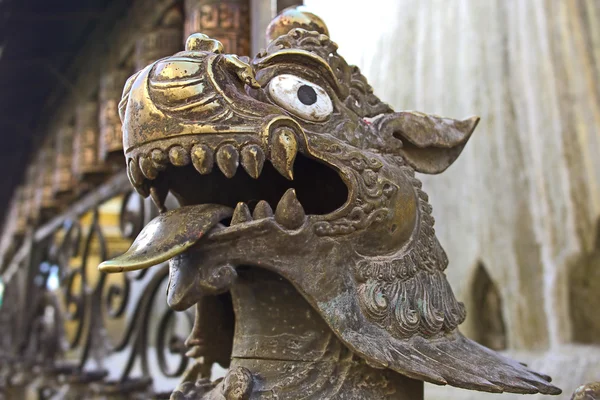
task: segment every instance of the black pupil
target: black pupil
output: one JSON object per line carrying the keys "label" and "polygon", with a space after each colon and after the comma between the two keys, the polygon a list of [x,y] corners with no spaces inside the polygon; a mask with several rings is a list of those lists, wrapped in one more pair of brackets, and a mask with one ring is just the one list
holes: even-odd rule
{"label": "black pupil", "polygon": [[307,105],[311,105],[317,102],[317,94],[313,88],[311,86],[307,85],[302,85],[298,90],[298,98],[303,104]]}

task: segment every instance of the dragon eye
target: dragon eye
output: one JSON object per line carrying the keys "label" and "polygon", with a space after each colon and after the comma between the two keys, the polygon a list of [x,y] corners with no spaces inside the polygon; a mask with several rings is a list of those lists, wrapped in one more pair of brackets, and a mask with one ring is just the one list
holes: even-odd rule
{"label": "dragon eye", "polygon": [[286,74],[277,76],[270,81],[268,89],[270,96],[277,105],[298,116],[311,121],[319,122],[327,119],[333,111],[333,105],[329,96],[325,90],[319,86],[308,81],[293,75]]}

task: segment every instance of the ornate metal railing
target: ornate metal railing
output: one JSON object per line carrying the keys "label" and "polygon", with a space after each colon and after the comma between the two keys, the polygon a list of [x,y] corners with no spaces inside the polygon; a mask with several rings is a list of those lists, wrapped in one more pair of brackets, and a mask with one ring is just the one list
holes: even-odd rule
{"label": "ornate metal railing", "polygon": [[157,214],[156,206],[131,191],[126,176],[119,174],[77,203],[68,212],[53,219],[30,234],[9,264],[6,276],[5,303],[0,311],[1,329],[2,384],[9,398],[25,398],[28,392],[37,392],[40,398],[86,398],[93,396],[139,395],[146,396],[163,394],[166,399],[187,366],[184,343],[185,335],[192,330],[194,311],[176,313],[168,308],[162,295],[167,287],[168,265],[139,273],[107,275],[97,272],[98,263],[124,251],[146,223]]}

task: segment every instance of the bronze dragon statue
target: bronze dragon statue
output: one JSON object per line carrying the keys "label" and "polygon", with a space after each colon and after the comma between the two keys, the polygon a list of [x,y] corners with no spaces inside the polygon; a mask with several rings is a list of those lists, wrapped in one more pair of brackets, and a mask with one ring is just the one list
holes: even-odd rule
{"label": "bronze dragon statue", "polygon": [[[289,9],[273,21],[268,31],[270,45],[252,60],[223,53],[222,44],[199,33],[189,37],[184,51],[152,63],[128,79],[120,106],[128,174],[133,186],[144,196],[151,196],[162,213],[139,234],[128,252],[99,266],[105,272],[131,271],[169,261],[168,306],[179,311],[197,305],[196,325],[188,341],[191,356],[216,361],[230,367],[227,376],[218,383],[206,380],[207,368],[194,367],[171,397],[177,399],[422,399],[422,381],[490,392],[559,394],[548,378],[465,337],[457,329],[466,317],[464,305],[456,300],[444,273],[448,260],[435,235],[432,209],[415,173],[440,174],[458,157],[478,123],[478,117],[457,120],[414,112],[395,112],[377,97],[358,68],[345,63],[319,17]],[[182,207],[166,211],[165,199],[170,190]]]}

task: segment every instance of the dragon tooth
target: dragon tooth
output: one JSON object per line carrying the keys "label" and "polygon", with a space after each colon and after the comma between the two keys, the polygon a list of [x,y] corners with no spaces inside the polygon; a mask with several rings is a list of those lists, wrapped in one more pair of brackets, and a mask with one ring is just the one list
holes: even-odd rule
{"label": "dragon tooth", "polygon": [[150,193],[149,186],[147,181],[146,180],[143,184],[139,185],[134,185],[134,188],[138,194],[144,198],[146,198],[148,197]]}
{"label": "dragon tooth", "polygon": [[142,173],[146,178],[150,180],[154,180],[157,176],[158,175],[158,171],[154,166],[152,161],[149,157],[142,155],[139,159],[139,165]]}
{"label": "dragon tooth", "polygon": [[132,182],[133,186],[137,186],[141,185],[144,181],[144,176],[142,172],[139,167],[138,163],[133,159],[130,159],[129,164],[129,177]]}
{"label": "dragon tooth", "polygon": [[185,150],[182,146],[177,145],[169,148],[169,158],[172,164],[176,166],[184,166],[190,163],[190,156]]}
{"label": "dragon tooth", "polygon": [[256,205],[253,212],[253,218],[256,220],[260,219],[269,218],[273,216],[273,211],[271,207],[265,200],[260,200]]}
{"label": "dragon tooth", "polygon": [[230,225],[231,226],[242,223],[247,222],[252,220],[252,216],[248,207],[245,203],[239,202],[236,207],[233,214]]}
{"label": "dragon tooth", "polygon": [[298,144],[295,136],[291,129],[283,128],[276,131],[271,140],[271,162],[278,172],[288,179],[293,181],[293,166],[298,150]]}
{"label": "dragon tooth", "polygon": [[218,149],[216,156],[217,164],[219,168],[227,178],[232,178],[235,174],[237,170],[239,163],[239,156],[238,152],[233,145],[229,144],[225,144]]}
{"label": "dragon tooth", "polygon": [[161,213],[166,212],[165,201],[168,194],[168,189],[163,185],[152,185],[150,188],[150,197]]}
{"label": "dragon tooth", "polygon": [[263,167],[265,159],[265,155],[260,146],[256,145],[248,145],[243,148],[241,152],[241,163],[246,172],[253,178],[256,179],[259,177]]}
{"label": "dragon tooth", "polygon": [[167,155],[160,149],[153,149],[150,156],[153,164],[155,168],[159,171],[166,169],[167,164],[169,160],[168,159]]}
{"label": "dragon tooth", "polygon": [[294,189],[288,189],[282,197],[276,208],[275,215],[275,220],[281,225],[288,229],[297,229],[304,223],[306,216],[304,209],[298,200]]}
{"label": "dragon tooth", "polygon": [[191,157],[192,163],[196,170],[201,174],[209,174],[212,170],[214,162],[214,156],[212,151],[207,145],[201,144],[196,144],[192,149],[191,153]]}

